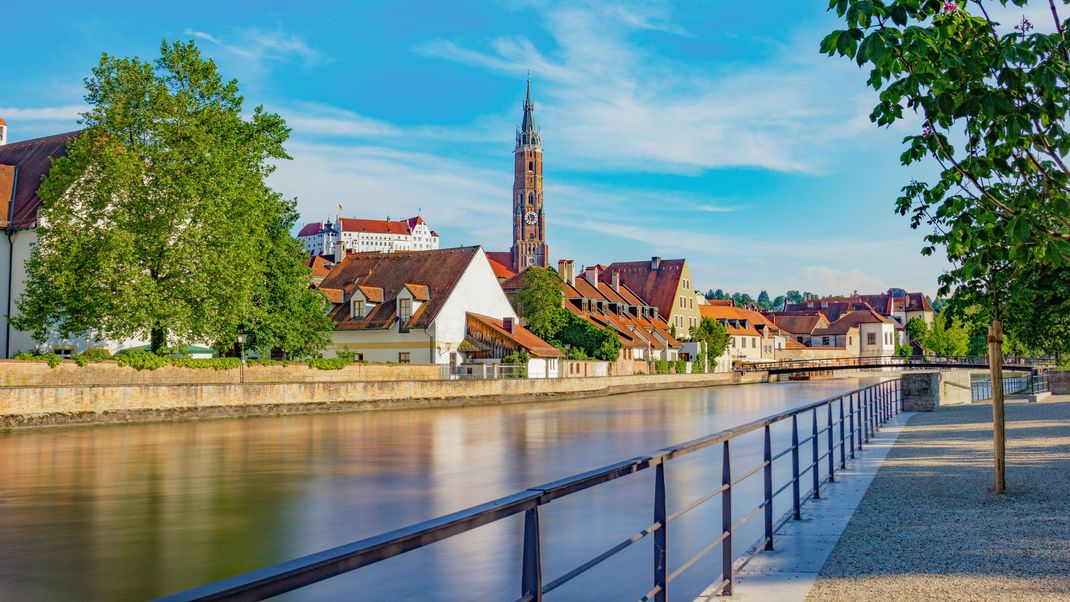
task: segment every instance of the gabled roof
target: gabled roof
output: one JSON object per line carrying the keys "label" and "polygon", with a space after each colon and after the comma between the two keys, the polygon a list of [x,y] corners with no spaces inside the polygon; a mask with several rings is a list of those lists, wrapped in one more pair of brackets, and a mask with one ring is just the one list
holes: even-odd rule
{"label": "gabled roof", "polygon": [[329,260],[322,256],[311,256],[306,265],[308,265],[311,269],[311,276],[314,278],[322,278],[326,277],[330,270],[332,264]]}
{"label": "gabled roof", "polygon": [[488,253],[488,259],[490,263],[491,267],[495,274],[496,278],[508,280],[517,275],[512,269],[501,263],[489,257]]}
{"label": "gabled roof", "polygon": [[838,335],[845,334],[851,329],[856,328],[865,323],[893,323],[893,321],[881,315],[872,309],[855,311],[845,314],[826,328],[819,328],[814,330],[812,334],[821,336],[828,335]]}
{"label": "gabled roof", "polygon": [[496,336],[509,341],[515,346],[525,349],[534,357],[563,357],[565,354],[517,323],[514,323],[512,333],[506,330],[502,320],[471,312],[466,313],[468,320],[479,323],[490,329]]}
{"label": "gabled roof", "polygon": [[511,268],[513,265],[513,259],[511,251],[487,251],[485,252],[489,260],[497,262],[504,266]]}
{"label": "gabled roof", "polygon": [[817,328],[823,328],[829,326],[829,321],[825,315],[818,311],[811,311],[809,312],[778,312],[773,315],[773,321],[776,326],[782,330],[794,335],[804,334],[809,335]]}
{"label": "gabled roof", "polygon": [[357,286],[356,288],[360,291],[368,302],[373,303],[382,303],[384,298],[384,292],[381,287],[367,286]]}
{"label": "gabled roof", "polygon": [[7,144],[0,147],[0,166],[10,166],[9,170],[0,168],[0,227],[15,229],[26,229],[35,227],[37,220],[37,211],[42,199],[37,194],[39,186],[51,167],[53,159],[66,155],[67,144],[83,132],[75,131],[51,136]]}
{"label": "gabled roof", "polygon": [[428,301],[430,297],[430,289],[425,285],[406,283],[403,287],[408,290],[414,299],[421,302]]}
{"label": "gabled roof", "polygon": [[411,328],[424,328],[431,324],[465,271],[480,251],[479,246],[391,253],[351,253],[334,267],[321,285],[321,289],[344,289],[357,286],[381,288],[384,300],[362,319],[351,320],[349,308],[341,303],[332,310],[331,315],[339,329],[364,328],[388,328],[396,323],[396,296],[409,283],[419,283],[427,288],[428,301],[422,304],[405,326]]}
{"label": "gabled roof", "polygon": [[661,259],[657,269],[653,268],[650,261],[632,262],[616,262],[606,267],[599,279],[611,284],[613,272],[619,273],[621,282],[625,284],[640,297],[658,309],[662,317],[669,317],[675,304],[676,293],[679,287],[686,259]]}

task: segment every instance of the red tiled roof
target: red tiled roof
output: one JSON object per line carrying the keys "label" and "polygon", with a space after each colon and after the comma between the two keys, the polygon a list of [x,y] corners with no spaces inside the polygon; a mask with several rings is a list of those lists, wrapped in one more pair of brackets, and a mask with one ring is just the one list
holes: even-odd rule
{"label": "red tiled roof", "polygon": [[321,286],[316,289],[322,293],[329,303],[334,304],[340,304],[344,303],[344,293],[342,289],[330,288],[325,288]]}
{"label": "red tiled roof", "polygon": [[325,225],[321,222],[314,222],[304,225],[297,235],[299,237],[315,236],[323,227]]}
{"label": "red tiled roof", "polygon": [[707,304],[713,306],[734,306],[734,303],[732,299],[711,299],[707,300]]}
{"label": "red tiled roof", "polygon": [[773,315],[773,321],[776,326],[782,330],[794,335],[803,334],[812,334],[815,328],[823,328],[829,326],[829,320],[820,311],[814,311],[810,312],[778,312]]}
{"label": "red tiled roof", "polygon": [[337,264],[321,284],[321,288],[344,288],[353,284],[382,288],[384,299],[363,319],[351,320],[348,309],[343,303],[330,312],[338,328],[387,328],[396,323],[396,295],[408,283],[420,283],[426,287],[429,300],[423,303],[406,324],[411,328],[425,328],[432,322],[467,268],[481,250],[474,246],[398,253],[353,253]]}
{"label": "red tiled roof", "polygon": [[515,345],[526,350],[534,357],[563,357],[564,353],[543,340],[519,324],[514,323],[512,334],[506,330],[502,320],[479,314],[467,312],[467,319],[478,322],[488,327],[499,337],[509,340]]}
{"label": "red tiled roof", "polygon": [[513,259],[511,251],[485,251],[488,258],[501,264],[511,269],[513,265]]}
{"label": "red tiled roof", "polygon": [[651,261],[635,262],[616,262],[605,268],[600,277],[603,282],[611,282],[613,272],[619,273],[621,282],[625,284],[640,297],[658,309],[662,317],[669,317],[675,303],[676,293],[679,287],[685,261],[684,259],[661,259],[657,270],[651,268]]}
{"label": "red tiled roof", "polygon": [[507,280],[512,278],[517,275],[508,267],[490,257],[488,252],[488,259],[493,270],[497,278]]}
{"label": "red tiled roof", "polygon": [[404,286],[412,295],[415,300],[422,301],[428,301],[430,293],[429,288],[425,285],[406,283]]}
{"label": "red tiled roof", "polygon": [[389,221],[381,220],[350,218],[338,218],[340,232],[364,232],[386,234],[390,234],[409,235],[411,232],[409,220]]}
{"label": "red tiled roof", "polygon": [[0,165],[13,166],[18,170],[4,170],[11,174],[6,177],[0,176],[0,226],[16,229],[26,229],[35,227],[37,220],[37,211],[42,199],[37,194],[38,188],[51,167],[53,159],[66,155],[67,144],[83,132],[76,131],[51,136],[11,143],[0,147]]}
{"label": "red tiled roof", "polygon": [[853,311],[845,314],[826,328],[818,328],[813,331],[813,335],[836,335],[845,334],[850,330],[864,323],[892,323],[892,320],[882,316],[871,308],[866,310]]}
{"label": "red tiled roof", "polygon": [[356,288],[362,293],[368,302],[373,303],[382,303],[384,298],[384,293],[382,287],[366,286],[357,286]]}
{"label": "red tiled roof", "polygon": [[330,270],[332,263],[322,256],[311,256],[307,264],[311,269],[311,275],[315,278],[322,278],[326,277]]}

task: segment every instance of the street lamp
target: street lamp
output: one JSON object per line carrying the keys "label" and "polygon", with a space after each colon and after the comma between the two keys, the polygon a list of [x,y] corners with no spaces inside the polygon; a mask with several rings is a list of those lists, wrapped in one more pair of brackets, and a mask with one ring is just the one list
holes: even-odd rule
{"label": "street lamp", "polygon": [[237,335],[237,342],[239,343],[241,351],[240,379],[240,383],[244,384],[244,367],[246,363],[245,352],[245,344],[247,340],[247,335],[243,333]]}

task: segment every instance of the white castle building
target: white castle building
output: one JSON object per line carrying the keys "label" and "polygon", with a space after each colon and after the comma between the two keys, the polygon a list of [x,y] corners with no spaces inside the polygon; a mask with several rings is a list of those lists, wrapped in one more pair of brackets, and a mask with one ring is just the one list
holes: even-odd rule
{"label": "white castle building", "polygon": [[311,255],[332,255],[336,250],[336,244],[340,241],[345,250],[351,252],[390,252],[408,250],[430,250],[439,249],[439,236],[427,226],[421,216],[396,221],[347,218],[338,218],[336,222],[326,221],[307,223],[296,236]]}

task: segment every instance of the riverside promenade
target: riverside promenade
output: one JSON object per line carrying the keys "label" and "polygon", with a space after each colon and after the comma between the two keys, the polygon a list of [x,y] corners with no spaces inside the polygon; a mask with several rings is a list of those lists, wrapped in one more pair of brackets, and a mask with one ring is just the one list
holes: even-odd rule
{"label": "riverside promenade", "polygon": [[814,537],[808,560],[813,573],[797,568],[807,563],[796,554],[784,561],[773,554],[742,573],[738,590],[746,598],[813,601],[854,600],[1070,600],[1070,397],[1060,396],[1035,405],[1017,401],[1007,403],[1008,494],[992,495],[991,405],[979,404],[942,408],[935,412],[914,414],[896,435],[884,461],[830,553],[821,549],[822,538]]}

